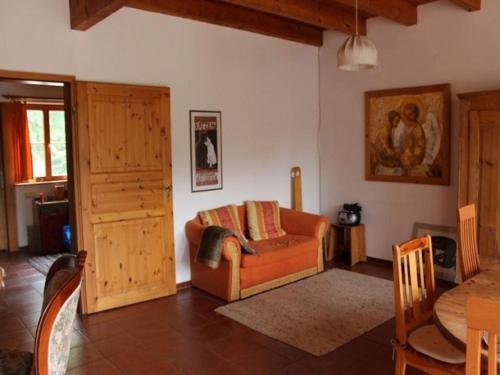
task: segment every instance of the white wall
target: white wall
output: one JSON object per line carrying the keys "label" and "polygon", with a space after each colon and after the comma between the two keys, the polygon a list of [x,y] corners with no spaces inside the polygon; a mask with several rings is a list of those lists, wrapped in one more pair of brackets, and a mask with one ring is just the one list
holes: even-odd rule
{"label": "white wall", "polygon": [[[364,222],[367,226],[367,251],[369,256],[390,259],[392,244],[409,239],[414,221],[455,226],[457,203],[457,146],[459,121],[458,114],[459,104],[456,98],[456,93],[500,88],[500,2],[496,0],[483,0],[483,10],[469,13],[447,1],[441,1],[418,7],[418,26],[407,27],[378,18],[368,20],[368,34],[377,46],[379,53],[379,66],[372,71],[355,73],[340,72],[336,67],[336,51],[346,37],[329,31],[325,36],[325,45],[320,50],[321,156],[321,211],[334,219],[339,205],[345,202],[360,202],[363,207]],[[377,182],[364,181],[364,108],[363,95],[364,91],[435,84],[452,83],[452,130],[451,186],[439,186]]]}
{"label": "white wall", "polygon": [[18,239],[18,246],[21,247],[28,246],[28,232],[27,227],[33,224],[33,199],[38,198],[40,193],[43,193],[45,197],[54,196],[54,185],[66,185],[66,183],[57,182],[54,183],[24,184],[16,185],[15,189],[16,209],[16,215]]}
{"label": "white wall", "polygon": [[[303,171],[304,208],[310,211],[319,211],[319,176],[317,138],[319,111],[317,48],[250,33],[132,9],[122,9],[86,32],[70,31],[68,0],[1,0],[0,7],[0,69],[75,74],[77,79],[167,86],[171,88],[172,110],[174,209],[177,274],[177,282],[189,281],[190,275],[184,225],[198,210],[247,199],[278,199],[285,207],[290,205],[289,168],[299,164]],[[190,186],[189,139],[189,109],[222,110],[224,190],[192,194]]]}

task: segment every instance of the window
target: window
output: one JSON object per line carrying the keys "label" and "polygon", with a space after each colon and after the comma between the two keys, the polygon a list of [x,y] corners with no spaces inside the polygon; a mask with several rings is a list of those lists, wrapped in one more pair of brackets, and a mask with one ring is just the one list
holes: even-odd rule
{"label": "window", "polygon": [[67,174],[66,142],[65,123],[65,113],[62,106],[52,105],[29,105],[27,111],[28,122],[32,155],[33,169],[33,177],[39,180],[47,180],[65,178]]}

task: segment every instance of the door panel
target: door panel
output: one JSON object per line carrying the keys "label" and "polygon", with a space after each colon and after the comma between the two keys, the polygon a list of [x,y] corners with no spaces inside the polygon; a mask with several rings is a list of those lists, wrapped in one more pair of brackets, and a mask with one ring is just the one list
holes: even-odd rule
{"label": "door panel", "polygon": [[478,211],[478,240],[480,253],[486,255],[500,254],[498,242],[500,238],[500,191],[499,187],[500,179],[500,110],[495,110],[471,111],[470,126],[469,148],[470,162],[469,166],[469,202],[475,203]]}
{"label": "door panel", "polygon": [[86,269],[85,293],[86,299],[85,310],[90,313],[163,296],[175,293],[175,273],[171,185],[170,124],[169,92],[167,88],[144,87],[98,83],[77,82],[78,122],[78,153],[82,214],[83,246],[89,253]]}

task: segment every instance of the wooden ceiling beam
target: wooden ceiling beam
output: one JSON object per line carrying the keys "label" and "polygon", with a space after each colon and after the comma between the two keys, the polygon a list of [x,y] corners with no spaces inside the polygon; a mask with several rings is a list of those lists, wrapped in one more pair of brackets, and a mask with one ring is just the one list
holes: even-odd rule
{"label": "wooden ceiling beam", "polygon": [[[380,16],[408,26],[417,24],[417,6],[414,4],[406,0],[358,0],[358,9],[362,12],[376,16]],[[354,0],[329,0],[330,3],[335,3],[354,8]]]}
{"label": "wooden ceiling beam", "polygon": [[[339,31],[344,33],[351,34],[355,34],[355,19],[354,12],[350,12],[340,9],[332,4],[318,0],[222,0],[223,2],[241,6],[255,10],[291,19],[326,29]],[[360,17],[358,27],[360,35],[366,34],[366,19]]]}
{"label": "wooden ceiling beam", "polygon": [[70,0],[70,10],[71,28],[78,30],[86,30],[112,14],[124,6],[124,0]]}
{"label": "wooden ceiling beam", "polygon": [[477,11],[481,9],[481,0],[451,0],[455,3],[460,6],[469,11]]}
{"label": "wooden ceiling beam", "polygon": [[175,16],[234,28],[280,38],[315,46],[321,46],[323,42],[323,36],[322,29],[314,26],[269,14],[213,0],[127,0],[125,5],[133,8]]}

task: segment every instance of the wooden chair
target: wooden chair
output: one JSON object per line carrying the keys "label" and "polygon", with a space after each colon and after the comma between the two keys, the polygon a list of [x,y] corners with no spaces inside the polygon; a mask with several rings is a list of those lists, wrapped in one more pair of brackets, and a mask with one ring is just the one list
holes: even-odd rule
{"label": "wooden chair", "polygon": [[4,281],[4,280],[6,276],[5,270],[1,267],[0,268],[0,288],[3,288],[5,286]]}
{"label": "wooden chair", "polygon": [[429,374],[464,374],[465,354],[456,348],[443,337],[436,326],[431,324],[435,299],[435,286],[431,236],[425,236],[401,244],[393,246],[393,263],[395,302],[396,336],[392,343],[396,352],[396,363],[395,374],[400,375],[405,374],[407,364]]}
{"label": "wooden chair", "polygon": [[466,366],[466,375],[479,375],[481,372],[482,332],[485,331],[488,333],[488,363],[487,370],[488,375],[497,375],[498,359],[498,354],[497,339],[500,334],[500,302],[472,296],[467,299],[467,343]]}
{"label": "wooden chair", "polygon": [[476,275],[480,272],[480,264],[477,239],[477,228],[476,209],[474,204],[472,204],[459,208],[458,213],[459,255],[459,260],[462,278],[462,281],[465,281]]}
{"label": "wooden chair", "polygon": [[83,268],[86,257],[86,251],[81,251],[76,255],[62,255],[51,267],[47,276],[44,291],[44,299],[41,316],[36,332],[34,353],[12,350],[0,349],[0,374],[11,374],[60,375],[65,374],[68,361],[74,320],[79,299]]}

